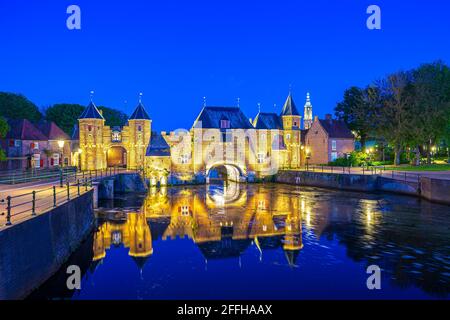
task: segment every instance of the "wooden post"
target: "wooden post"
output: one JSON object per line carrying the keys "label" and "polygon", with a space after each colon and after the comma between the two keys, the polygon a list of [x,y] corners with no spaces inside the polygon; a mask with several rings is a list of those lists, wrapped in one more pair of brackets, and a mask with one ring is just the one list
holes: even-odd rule
{"label": "wooden post", "polygon": [[56,207],[56,186],[53,186],[53,206]]}
{"label": "wooden post", "polygon": [[36,191],[33,190],[32,193],[32,216],[35,216],[36,215],[35,208],[36,195]]}
{"label": "wooden post", "polygon": [[7,219],[6,225],[9,226],[12,224],[11,221],[11,196],[8,196],[7,199],[7,214],[6,221]]}

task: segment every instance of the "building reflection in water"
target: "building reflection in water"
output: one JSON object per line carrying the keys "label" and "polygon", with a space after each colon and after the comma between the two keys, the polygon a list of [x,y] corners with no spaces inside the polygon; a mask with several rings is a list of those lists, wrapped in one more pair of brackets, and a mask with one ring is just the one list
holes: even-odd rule
{"label": "building reflection in water", "polygon": [[[257,275],[275,273],[291,278],[289,284],[270,279],[270,289],[265,297],[281,297],[280,292],[291,286],[306,288],[304,292],[296,290],[295,297],[310,298],[308,291],[322,290],[326,297],[341,298],[348,283],[366,284],[366,267],[375,263],[383,269],[383,299],[385,294],[395,297],[416,297],[419,290],[427,296],[447,298],[450,291],[450,260],[448,207],[413,198],[384,194],[367,194],[270,184],[230,185],[225,187],[220,185],[151,189],[145,198],[137,197],[121,200],[99,214],[99,230],[71,258],[66,265],[81,265],[85,279],[95,279],[94,274],[107,274],[117,272],[120,276],[108,278],[103,286],[133,278],[123,273],[123,249],[116,250],[121,256],[114,256],[108,249],[125,248],[131,258],[141,273],[144,297],[160,297],[161,291],[172,294],[179,288],[178,267],[187,264],[191,281],[198,281],[184,297],[205,297],[198,292],[209,288],[202,281],[233,267],[241,267],[241,256],[252,268],[242,267],[238,273],[225,273],[224,281],[245,296],[257,296],[266,289],[253,282],[253,287],[233,279],[256,279]],[[66,284],[67,275],[65,266],[32,298],[47,297],[71,297],[74,293],[68,290]],[[105,294],[104,287],[91,286],[90,280],[84,280],[85,293]],[[364,285],[363,290],[355,290],[349,297],[372,297]],[[147,280],[142,277],[145,262],[152,262],[152,271]],[[206,272],[200,272],[203,258],[206,263],[213,260],[218,262]],[[112,257],[105,268],[97,268],[109,253]],[[340,285],[333,283],[338,269]],[[156,284],[160,289],[150,290]],[[136,210],[132,205],[143,206]],[[250,259],[255,257],[264,263]],[[181,250],[178,255],[172,250]],[[333,288],[343,289],[335,292]]]}
{"label": "building reflection in water", "polygon": [[366,266],[377,263],[384,270],[384,274],[400,287],[414,286],[431,293],[444,296],[448,294],[448,286],[441,285],[448,282],[448,222],[443,213],[448,211],[448,207],[422,202],[413,198],[388,195],[369,195],[329,190],[303,189],[296,187],[265,184],[230,184],[226,186],[220,185],[151,189],[144,201],[141,209],[136,212],[120,212],[101,214],[104,220],[94,238],[94,260],[96,265],[106,256],[109,248],[120,245],[129,248],[129,255],[136,263],[141,272],[147,260],[164,247],[154,241],[175,241],[180,238],[191,240],[198,248],[206,261],[234,258],[241,262],[241,256],[250,248],[259,252],[259,259],[264,261],[264,254],[270,257],[268,262],[279,263],[269,251],[275,249],[284,253],[286,266],[294,267],[300,264],[299,259],[304,244],[310,249],[307,254],[314,259],[302,260],[301,264],[307,266],[318,259],[332,264],[335,259],[326,260],[337,251],[330,251],[331,247],[344,246],[346,258],[359,263],[364,260]]}
{"label": "building reflection in water", "polygon": [[289,266],[295,266],[297,257],[303,247],[302,238],[302,215],[306,214],[309,225],[311,212],[304,202],[285,194],[277,194],[266,188],[252,188],[250,192],[245,185],[231,183],[226,186],[212,185],[200,188],[163,188],[150,190],[140,211],[129,213],[116,213],[102,224],[94,237],[94,261],[100,261],[105,258],[108,248],[122,245],[129,249],[129,253],[141,271],[146,261],[153,253],[152,240],[170,241],[180,238],[190,238],[199,248],[206,260],[239,257],[251,245],[256,246],[260,253],[260,260],[264,249],[283,248]]}

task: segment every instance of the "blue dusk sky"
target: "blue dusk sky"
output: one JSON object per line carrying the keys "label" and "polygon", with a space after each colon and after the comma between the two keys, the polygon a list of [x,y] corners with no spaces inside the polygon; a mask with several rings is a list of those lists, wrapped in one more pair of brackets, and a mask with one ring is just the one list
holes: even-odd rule
{"label": "blue dusk sky", "polygon": [[[330,113],[348,86],[364,86],[388,73],[440,59],[450,63],[450,0],[334,0],[279,0],[275,1],[233,0],[183,1],[123,0],[54,0],[0,0],[0,91],[22,93],[41,107],[61,102],[87,104],[90,90],[95,90],[95,104],[119,108],[130,115],[136,105],[139,92],[144,92],[144,103],[152,118],[155,130],[170,130],[190,127],[200,111],[205,95],[208,105],[236,106],[236,98],[240,97],[241,107],[248,117],[254,117],[257,112],[257,102],[261,103],[263,111],[280,111],[291,85],[294,99],[298,107],[303,109],[306,91],[310,91],[315,115]],[[366,26],[366,8],[373,3],[381,7],[382,30],[368,30]],[[68,30],[66,26],[67,6],[77,4],[81,9],[81,30]]]}

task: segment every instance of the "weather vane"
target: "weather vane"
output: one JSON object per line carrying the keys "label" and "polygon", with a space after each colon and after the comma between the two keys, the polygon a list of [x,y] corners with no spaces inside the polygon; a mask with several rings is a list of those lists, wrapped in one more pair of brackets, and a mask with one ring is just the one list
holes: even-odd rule
{"label": "weather vane", "polygon": [[139,103],[142,103],[142,98],[143,94],[141,91],[139,94]]}
{"label": "weather vane", "polygon": [[90,92],[90,100],[92,103],[93,99],[94,92],[92,89]]}

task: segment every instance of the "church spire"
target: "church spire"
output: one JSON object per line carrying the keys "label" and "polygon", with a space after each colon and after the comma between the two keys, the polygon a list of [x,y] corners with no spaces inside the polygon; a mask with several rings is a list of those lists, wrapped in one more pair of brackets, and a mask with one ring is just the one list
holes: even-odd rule
{"label": "church spire", "polygon": [[312,106],[310,98],[310,94],[311,93],[307,92],[306,97],[306,102],[304,108],[304,129],[309,129],[311,126],[313,122]]}

